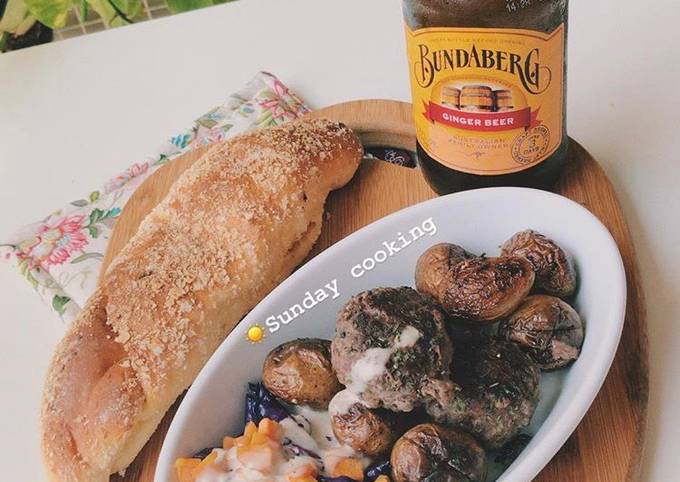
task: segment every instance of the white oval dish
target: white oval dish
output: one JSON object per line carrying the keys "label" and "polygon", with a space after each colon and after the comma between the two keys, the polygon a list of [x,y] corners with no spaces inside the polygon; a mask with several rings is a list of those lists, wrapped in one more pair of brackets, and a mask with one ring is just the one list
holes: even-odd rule
{"label": "white oval dish", "polygon": [[[604,381],[616,351],[623,326],[626,301],[626,280],[621,256],[611,235],[595,216],[577,203],[555,194],[525,188],[490,188],[458,193],[434,199],[402,210],[369,225],[337,243],[300,268],[253,309],[225,340],[200,373],[178,409],[163,445],[156,471],[155,482],[177,481],[173,464],[177,457],[188,456],[205,447],[220,446],[223,435],[241,433],[243,426],[243,408],[247,382],[260,380],[262,363],[268,352],[280,343],[302,337],[332,338],[338,311],[353,294],[375,287],[413,285],[413,274],[417,258],[425,249],[439,242],[456,243],[475,253],[497,254],[502,243],[518,230],[534,229],[552,238],[573,255],[579,274],[579,286],[574,305],[586,322],[586,336],[580,358],[568,369],[542,375],[541,401],[528,432],[535,434],[528,446],[498,480],[520,482],[531,480],[550,460],[571,434],[588,409]],[[275,325],[269,317],[279,315],[296,303],[301,304],[307,291],[312,294],[323,288],[330,296],[274,332]],[[247,329],[255,324],[265,327],[265,339],[256,345],[246,340]],[[333,298],[333,280],[337,280],[337,297]],[[411,243],[404,247],[399,235]]]}

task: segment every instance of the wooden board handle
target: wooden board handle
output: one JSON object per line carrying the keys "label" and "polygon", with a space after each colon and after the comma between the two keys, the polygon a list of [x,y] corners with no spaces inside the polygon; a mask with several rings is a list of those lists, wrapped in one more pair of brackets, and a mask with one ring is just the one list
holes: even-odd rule
{"label": "wooden board handle", "polygon": [[390,147],[408,150],[414,152],[416,148],[415,137],[415,128],[413,124],[412,105],[404,102],[380,100],[358,100],[335,105],[308,114],[309,117],[323,117],[342,122],[359,134],[365,147]]}

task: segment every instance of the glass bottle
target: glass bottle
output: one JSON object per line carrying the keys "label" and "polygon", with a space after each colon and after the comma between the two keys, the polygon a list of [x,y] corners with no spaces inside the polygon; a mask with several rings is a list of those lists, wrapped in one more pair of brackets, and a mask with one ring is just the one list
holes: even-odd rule
{"label": "glass bottle", "polygon": [[[417,138],[418,164],[432,188],[440,194],[480,187],[513,185],[549,189],[555,184],[565,165],[568,146],[566,127],[566,50],[568,11],[568,0],[403,0],[407,45]],[[452,101],[457,95],[458,105]]]}

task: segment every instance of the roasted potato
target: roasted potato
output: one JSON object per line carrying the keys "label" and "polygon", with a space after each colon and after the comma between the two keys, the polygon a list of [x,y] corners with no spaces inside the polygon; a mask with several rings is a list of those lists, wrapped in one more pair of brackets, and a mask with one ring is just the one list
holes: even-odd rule
{"label": "roasted potato", "polygon": [[463,432],[439,425],[427,423],[415,426],[404,434],[395,444],[391,452],[392,480],[396,482],[419,482],[423,481],[452,482],[470,482],[485,481],[487,472],[486,455],[481,446],[469,435]]}
{"label": "roasted potato", "polygon": [[[333,432],[339,442],[350,447],[356,451],[371,457],[387,452],[401,434],[399,418],[396,413],[383,409],[370,409],[359,402],[355,402],[350,405],[339,410],[335,409],[333,399],[329,407],[329,411]],[[342,391],[335,397],[342,397]]]}
{"label": "roasted potato", "polygon": [[298,339],[280,345],[270,352],[265,360],[263,368],[263,384],[270,392],[280,399],[295,405],[309,405],[315,408],[326,408],[333,396],[343,388],[332,369],[330,349],[331,342],[327,340],[315,339]]}
{"label": "roasted potato", "polygon": [[447,312],[453,321],[458,320],[467,324],[483,324],[492,323],[512,313],[531,290],[535,277],[531,264],[524,258],[512,256],[495,258],[477,257],[462,259],[454,255],[451,267],[444,269],[441,262],[436,260],[435,255],[441,255],[442,247],[436,251],[423,254],[427,257],[418,264],[416,279],[420,281],[420,289],[435,298]]}
{"label": "roasted potato", "polygon": [[525,299],[518,309],[510,318],[499,325],[499,336],[516,343],[544,370],[552,370],[561,368],[566,366],[578,358],[584,338],[584,326],[580,316],[570,305],[556,297],[544,295],[534,295]]}
{"label": "roasted potato", "polygon": [[537,291],[562,298],[567,298],[574,294],[576,287],[576,273],[571,259],[561,247],[552,240],[537,232],[530,230],[526,230],[516,234],[503,244],[501,252],[503,256],[520,256],[526,258],[531,264],[536,275],[535,287]]}
{"label": "roasted potato", "polygon": [[463,248],[457,245],[448,243],[439,243],[426,250],[419,258],[417,262],[415,276],[416,289],[421,292],[436,297],[445,290],[447,281],[451,276],[452,267],[460,262],[475,257]]}

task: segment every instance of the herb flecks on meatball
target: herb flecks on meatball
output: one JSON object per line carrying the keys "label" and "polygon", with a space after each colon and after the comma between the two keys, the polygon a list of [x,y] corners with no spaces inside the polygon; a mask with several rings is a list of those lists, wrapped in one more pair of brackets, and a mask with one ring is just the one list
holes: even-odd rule
{"label": "herb flecks on meatball", "polygon": [[429,414],[438,422],[459,427],[473,435],[489,449],[495,449],[502,446],[522,431],[530,422],[539,400],[539,390],[540,370],[532,360],[514,344],[506,341],[481,338],[473,342],[454,344],[454,362],[452,366],[452,380],[457,387],[450,397],[430,400],[426,407]]}
{"label": "herb flecks on meatball", "polygon": [[438,305],[429,298],[408,287],[395,288],[378,288],[363,292],[351,298],[339,314],[331,350],[333,367],[340,381],[369,408],[381,407],[395,411],[410,411],[422,403],[422,392],[425,387],[430,391],[445,393],[452,388],[448,378],[452,352],[451,342],[445,330],[445,314]]}

